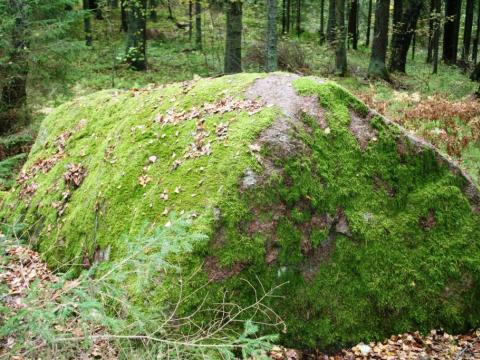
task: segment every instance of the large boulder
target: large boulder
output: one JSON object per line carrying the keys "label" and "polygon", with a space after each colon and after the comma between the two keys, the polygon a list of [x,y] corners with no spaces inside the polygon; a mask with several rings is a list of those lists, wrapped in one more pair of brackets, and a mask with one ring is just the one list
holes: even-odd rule
{"label": "large boulder", "polygon": [[188,279],[183,291],[198,290],[183,303],[180,312],[191,313],[202,303],[212,303],[231,298],[241,304],[249,304],[255,299],[251,287],[270,289],[279,286],[264,302],[285,321],[284,342],[293,346],[331,348],[411,330],[426,330],[439,327],[456,331],[480,324],[480,198],[477,186],[453,163],[432,147],[369,109],[340,86],[318,79],[280,73],[268,75],[245,74],[123,91],[104,91],[66,103],[46,118],[14,190],[3,200],[2,217],[5,223],[21,222],[27,226],[32,240],[52,266],[121,258],[128,251],[121,234],[136,234],[145,222],[168,227],[172,213],[193,218],[192,230],[209,236],[182,256],[175,256],[181,271],[164,277],[147,292],[145,304],[174,302],[178,295],[177,276]]}

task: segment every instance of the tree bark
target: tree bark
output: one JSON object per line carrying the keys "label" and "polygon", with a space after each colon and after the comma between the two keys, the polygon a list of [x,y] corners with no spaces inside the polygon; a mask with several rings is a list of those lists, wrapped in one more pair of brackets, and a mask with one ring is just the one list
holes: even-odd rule
{"label": "tree bark", "polygon": [[427,57],[426,61],[427,63],[431,63],[432,62],[433,50],[433,46],[434,26],[434,22],[435,4],[435,0],[430,0],[429,15],[429,23],[428,38]]}
{"label": "tree bark", "polygon": [[348,36],[351,41],[353,50],[357,50],[358,46],[358,0],[351,0],[350,3],[349,19],[348,24]]}
{"label": "tree bark", "polygon": [[[471,38],[472,34],[473,20],[474,8],[474,4],[473,0],[467,0],[466,5],[465,19],[464,32],[463,40],[462,57],[463,61],[467,61],[470,54]],[[480,7],[480,2],[479,5]]]}
{"label": "tree bark", "polygon": [[158,21],[157,8],[157,0],[151,0],[149,1],[150,15],[150,20],[154,22],[156,22]]}
{"label": "tree bark", "polygon": [[388,43],[389,10],[390,4],[390,0],[377,0],[376,8],[375,12],[374,33],[373,37],[371,57],[368,70],[368,77],[378,77],[387,80],[390,78],[385,64],[386,62],[386,55]]}
{"label": "tree bark", "polygon": [[474,41],[472,52],[472,59],[474,64],[478,63],[477,62],[478,50],[480,39],[480,4],[478,4],[477,11],[477,22],[476,35]]}
{"label": "tree bark", "polygon": [[147,0],[127,0],[126,4],[128,28],[126,52],[126,60],[134,70],[147,70],[146,45],[146,24]]}
{"label": "tree bark", "polygon": [[188,9],[189,15],[189,28],[188,26],[189,34],[189,39],[190,43],[192,41],[193,27],[193,4],[192,0],[189,0],[189,5]]}
{"label": "tree bark", "polygon": [[3,72],[4,79],[0,99],[0,133],[4,134],[10,131],[16,125],[26,119],[26,113],[25,108],[27,100],[27,95],[26,88],[29,69],[27,49],[29,45],[28,38],[29,34],[28,23],[28,3],[23,0],[9,0],[8,6],[12,13],[15,25],[12,29],[11,36],[11,47],[7,53],[8,61]]}
{"label": "tree bark", "polygon": [[282,0],[282,34],[286,34],[286,14],[287,4],[286,0]]}
{"label": "tree bark", "polygon": [[301,33],[301,0],[296,0],[296,31],[297,37],[299,37]]}
{"label": "tree bark", "polygon": [[237,73],[242,71],[241,53],[242,31],[242,1],[234,1],[227,4],[226,25],[226,40],[224,64],[224,72],[228,74]]}
{"label": "tree bark", "polygon": [[85,42],[86,46],[92,46],[93,41],[92,34],[91,18],[90,9],[90,4],[88,0],[83,0],[83,9],[85,12],[83,19],[84,30],[85,34]]}
{"label": "tree bark", "polygon": [[327,39],[329,43],[333,43],[335,40],[336,14],[335,7],[336,9],[336,0],[329,0],[329,5],[328,12],[329,14],[327,26]]}
{"label": "tree bark", "polygon": [[175,18],[173,14],[172,6],[171,5],[171,1],[169,0],[167,0],[167,6],[169,15],[168,18],[170,20],[174,20]]}
{"label": "tree bark", "polygon": [[128,30],[127,14],[126,5],[127,7],[126,2],[129,0],[120,0],[120,4],[121,22],[120,31],[125,32],[129,31]]}
{"label": "tree bark", "polygon": [[434,24],[433,47],[433,74],[436,74],[438,71],[439,49],[440,38],[440,34],[441,28],[440,30],[441,23],[440,18],[442,11],[442,0],[435,0],[435,13]]}
{"label": "tree bark", "polygon": [[324,42],[325,40],[325,36],[324,17],[324,4],[325,0],[320,0],[320,21],[319,36],[320,44],[321,46]]}
{"label": "tree bark", "polygon": [[202,23],[201,18],[202,8],[201,3],[199,0],[195,0],[195,30],[196,28],[195,35],[195,47],[198,51],[203,49],[202,40]]}
{"label": "tree bark", "polygon": [[443,55],[443,60],[448,64],[455,64],[457,60],[458,44],[459,27],[460,19],[461,0],[446,0],[445,11],[446,22],[444,28]]}
{"label": "tree bark", "polygon": [[347,72],[347,58],[346,41],[347,33],[346,35],[345,16],[345,6],[346,8],[345,0],[337,0],[335,10],[336,18],[335,16],[336,28],[335,53],[336,59],[335,74],[338,76],[345,76]]}
{"label": "tree bark", "polygon": [[277,14],[277,0],[267,0],[267,21],[266,44],[266,63],[265,70],[268,72],[276,71],[278,66],[277,41],[277,30],[276,26]]}
{"label": "tree bark", "polygon": [[[397,18],[396,19],[394,30],[392,37],[391,52],[390,71],[406,72],[407,55],[416,27],[417,22],[422,8],[423,0],[407,0],[403,9],[397,9],[402,14],[397,14],[394,8],[394,13]],[[397,0],[395,4],[397,5],[397,1],[401,2]]]}
{"label": "tree bark", "polygon": [[286,0],[286,29],[285,33],[287,34],[290,32],[291,26],[291,0]]}
{"label": "tree bark", "polygon": [[372,12],[372,0],[369,0],[368,10],[367,19],[367,24],[366,37],[365,46],[369,48],[370,42],[371,22]]}

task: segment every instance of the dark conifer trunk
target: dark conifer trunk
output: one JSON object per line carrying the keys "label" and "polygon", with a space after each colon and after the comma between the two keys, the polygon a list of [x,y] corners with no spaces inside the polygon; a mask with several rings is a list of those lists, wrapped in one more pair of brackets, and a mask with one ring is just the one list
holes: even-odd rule
{"label": "dark conifer trunk", "polygon": [[[390,71],[396,71],[405,73],[406,69],[407,57],[408,51],[416,28],[416,24],[418,20],[422,6],[424,0],[407,0],[402,8],[397,10],[400,14],[394,8],[395,23],[394,28],[394,32],[392,36],[391,52]],[[396,0],[395,5],[401,1]]]}
{"label": "dark conifer trunk", "polygon": [[26,119],[26,112],[25,108],[27,100],[27,95],[26,88],[29,69],[27,49],[29,45],[28,38],[29,32],[27,19],[28,17],[27,13],[28,9],[27,2],[23,0],[9,0],[8,5],[13,14],[15,25],[12,30],[11,37],[11,48],[7,53],[8,60],[3,69],[4,80],[0,95],[0,133],[4,134],[8,132],[17,124]]}
{"label": "dark conifer trunk", "polygon": [[85,42],[86,46],[92,46],[93,41],[92,34],[91,18],[90,11],[90,5],[89,0],[83,0],[82,5],[83,5],[83,9],[85,12],[83,19],[84,28],[85,36]]}
{"label": "dark conifer trunk", "polygon": [[167,0],[167,7],[169,15],[168,18],[170,20],[175,20],[175,18],[173,14],[172,6],[171,5],[171,1],[169,0]]}
{"label": "dark conifer trunk", "polygon": [[329,0],[328,14],[327,33],[327,39],[329,43],[333,43],[335,41],[336,13],[335,9],[336,7],[336,0]]}
{"label": "dark conifer trunk", "polygon": [[300,36],[301,32],[301,0],[296,0],[296,33],[298,37]]}
{"label": "dark conifer trunk", "polygon": [[242,32],[242,1],[232,1],[227,4],[226,23],[226,39],[224,65],[224,72],[228,74],[242,72],[241,52]]}
{"label": "dark conifer trunk", "polygon": [[146,70],[147,66],[146,49],[146,24],[147,0],[127,0],[126,4],[128,28],[126,52],[126,60],[134,70]]}
{"label": "dark conifer trunk", "polygon": [[127,13],[127,9],[126,11],[127,4],[126,4],[128,0],[120,0],[120,11],[121,19],[120,30],[123,32],[127,32],[128,30]]}
{"label": "dark conifer trunk", "polygon": [[368,70],[368,77],[379,77],[388,80],[389,76],[386,67],[386,55],[388,43],[389,10],[390,4],[390,0],[377,0],[376,8],[375,12],[374,33],[373,37],[371,57]]}
{"label": "dark conifer trunk", "polygon": [[358,45],[358,0],[351,0],[350,3],[349,19],[348,24],[348,35],[350,41],[351,39],[352,48],[357,51]]}
{"label": "dark conifer trunk", "polygon": [[[474,0],[467,0],[466,5],[464,32],[463,40],[462,57],[463,61],[467,61],[470,54],[471,39],[472,33],[473,22],[474,6]],[[479,5],[480,7],[480,2]]]}
{"label": "dark conifer trunk", "polygon": [[154,22],[156,22],[158,21],[157,8],[157,0],[151,0],[149,1],[150,15],[150,20]]}
{"label": "dark conifer trunk", "polygon": [[266,48],[266,63],[265,70],[268,72],[276,71],[278,63],[277,48],[277,30],[276,26],[277,10],[277,0],[267,0],[267,15]]}
{"label": "dark conifer trunk", "polygon": [[282,34],[286,34],[286,16],[287,4],[286,0],[282,0]]}
{"label": "dark conifer trunk", "polygon": [[193,4],[192,0],[189,0],[189,5],[188,9],[189,17],[188,29],[189,33],[189,39],[190,43],[192,41],[193,27]]}
{"label": "dark conifer trunk", "polygon": [[325,0],[320,0],[320,19],[319,38],[321,46],[324,43],[325,39],[324,17],[324,4]]}
{"label": "dark conifer trunk", "polygon": [[99,5],[99,1],[97,0],[89,0],[89,8],[95,12],[95,18],[98,20],[103,20],[103,15],[101,7]]}
{"label": "dark conifer trunk", "polygon": [[443,56],[443,60],[448,64],[455,64],[457,60],[459,27],[460,19],[459,15],[461,7],[461,0],[446,0],[445,11],[445,16],[447,20],[444,27]]}
{"label": "dark conifer trunk", "polygon": [[291,25],[291,0],[286,0],[286,29],[285,33],[290,33]]}
{"label": "dark conifer trunk", "polygon": [[366,38],[365,45],[367,48],[370,44],[371,23],[372,13],[372,0],[369,0],[368,7],[367,19],[367,23]]}
{"label": "dark conifer trunk", "polygon": [[202,8],[201,3],[199,0],[195,0],[195,26],[196,30],[195,35],[195,48],[198,50],[202,50],[203,46],[202,45],[202,23],[201,18]]}
{"label": "dark conifer trunk", "polygon": [[433,74],[436,74],[438,71],[438,67],[440,39],[441,25],[440,16],[442,12],[442,0],[435,0],[435,13],[434,24],[433,47]]}
{"label": "dark conifer trunk", "polygon": [[345,9],[346,7],[345,0],[337,0],[336,3],[335,12],[336,16],[335,20],[336,24],[336,28],[335,51],[336,59],[335,74],[338,76],[345,76],[347,72],[347,56],[346,43],[347,33],[345,23]]}

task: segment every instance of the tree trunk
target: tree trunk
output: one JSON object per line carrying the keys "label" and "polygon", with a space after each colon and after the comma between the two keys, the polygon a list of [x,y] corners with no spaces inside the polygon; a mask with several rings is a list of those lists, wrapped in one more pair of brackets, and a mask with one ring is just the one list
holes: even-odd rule
{"label": "tree trunk", "polygon": [[90,5],[89,0],[83,0],[83,9],[85,12],[83,20],[85,36],[85,42],[86,46],[92,46],[93,41],[92,34],[91,18],[90,11]]}
{"label": "tree trunk", "polygon": [[291,0],[286,0],[286,32],[284,33],[288,33],[290,32],[291,24],[291,20],[290,16],[291,12]]}
{"label": "tree trunk", "polygon": [[286,0],[282,0],[282,34],[286,34],[286,14],[287,4]]}
{"label": "tree trunk", "polygon": [[226,24],[226,40],[224,64],[224,72],[228,74],[237,73],[242,71],[241,53],[242,31],[242,1],[238,0],[227,3]]}
{"label": "tree trunk", "polygon": [[193,27],[193,4],[192,0],[189,0],[189,5],[188,9],[189,15],[189,28],[188,26],[189,34],[189,39],[190,43],[192,41]]}
{"label": "tree trunk", "polygon": [[267,21],[266,44],[266,63],[265,70],[268,72],[276,71],[278,66],[277,43],[277,30],[276,26],[277,12],[277,0],[267,0]]}
{"label": "tree trunk", "polygon": [[[472,32],[473,22],[474,4],[473,0],[467,0],[465,17],[464,34],[463,38],[462,59],[465,61],[467,61],[470,54],[470,49]],[[480,7],[480,2],[479,5]]]}
{"label": "tree trunk", "polygon": [[202,8],[200,0],[195,0],[195,26],[196,30],[195,35],[195,47],[198,51],[203,49],[202,42],[202,23],[201,18]]}
{"label": "tree trunk", "polygon": [[335,74],[338,76],[345,76],[347,72],[347,58],[346,41],[347,33],[346,35],[345,16],[345,9],[346,5],[345,0],[337,0],[335,10],[336,18],[335,16],[336,28],[335,53],[336,59]]}
{"label": "tree trunk", "polygon": [[407,0],[404,9],[398,10],[401,11],[401,15],[397,14],[394,8],[394,15],[397,17],[392,37],[390,71],[406,72],[407,55],[416,27],[417,22],[422,8],[423,0]]}
{"label": "tree trunk", "polygon": [[388,80],[389,78],[388,72],[386,68],[386,56],[388,41],[389,12],[390,4],[390,0],[377,0],[375,13],[374,32],[373,37],[371,57],[368,70],[368,77],[379,77]]}
{"label": "tree trunk", "polygon": [[175,18],[173,14],[172,6],[171,5],[171,1],[169,0],[167,0],[167,6],[169,15],[168,18],[170,20],[174,20]]}
{"label": "tree trunk", "polygon": [[103,20],[103,17],[102,10],[98,3],[98,0],[89,0],[89,8],[95,12],[95,18],[98,20]]}
{"label": "tree trunk", "polygon": [[134,70],[146,70],[147,66],[146,49],[146,24],[147,0],[128,0],[125,2],[127,13],[128,31],[127,36],[126,60]]}
{"label": "tree trunk", "polygon": [[151,0],[149,1],[150,13],[150,20],[154,22],[156,22],[158,21],[157,8],[157,0]]}
{"label": "tree trunk", "polygon": [[336,9],[336,0],[329,0],[329,6],[328,10],[329,14],[327,26],[327,39],[329,43],[333,43],[335,40],[336,14],[335,7]]}
{"label": "tree trunk", "polygon": [[324,17],[324,4],[325,0],[320,0],[320,22],[319,35],[320,45],[324,44],[325,38]]}
{"label": "tree trunk", "polygon": [[301,33],[301,0],[296,0],[296,31],[297,37],[299,37]]}
{"label": "tree trunk", "polygon": [[121,20],[121,24],[120,29],[122,32],[126,32],[128,31],[127,12],[126,8],[127,4],[125,3],[129,0],[120,0],[120,6]]}
{"label": "tree trunk", "polygon": [[430,0],[429,15],[429,23],[428,38],[427,57],[426,62],[428,63],[432,63],[433,47],[434,26],[435,2],[435,0]]}
{"label": "tree trunk", "polygon": [[26,114],[25,109],[27,98],[26,86],[29,69],[27,49],[29,45],[28,40],[28,5],[27,1],[9,0],[8,6],[11,11],[14,18],[15,25],[12,29],[11,36],[11,49],[7,52],[8,61],[4,68],[4,80],[0,98],[0,133],[4,134],[8,132],[17,124],[26,119]]}
{"label": "tree trunk", "polygon": [[443,55],[443,60],[448,64],[455,64],[457,60],[458,45],[459,23],[459,7],[461,10],[461,0],[446,0],[445,12],[445,16],[447,20],[444,27]]}
{"label": "tree trunk", "polygon": [[472,59],[474,64],[477,64],[478,48],[480,40],[480,4],[478,4],[477,17],[477,22],[476,35],[474,41],[472,53]]}
{"label": "tree trunk", "polygon": [[436,74],[438,71],[439,49],[440,37],[440,30],[441,22],[440,18],[442,10],[442,0],[435,0],[435,13],[434,24],[433,47],[433,74]]}
{"label": "tree trunk", "polygon": [[371,26],[372,8],[372,0],[369,0],[368,11],[367,17],[367,21],[366,40],[365,45],[367,48],[370,44],[370,38]]}
{"label": "tree trunk", "polygon": [[357,51],[358,45],[358,0],[351,0],[350,3],[349,19],[348,24],[348,36],[352,43],[352,48]]}

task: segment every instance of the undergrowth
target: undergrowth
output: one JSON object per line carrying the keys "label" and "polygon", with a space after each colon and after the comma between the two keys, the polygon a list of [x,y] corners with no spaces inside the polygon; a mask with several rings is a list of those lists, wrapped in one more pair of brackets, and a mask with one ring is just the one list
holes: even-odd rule
{"label": "undergrowth", "polygon": [[[143,296],[141,304],[136,301],[138,294],[144,294],[159,284],[168,272],[181,273],[173,259],[177,253],[189,253],[195,243],[204,239],[204,235],[189,231],[190,223],[186,219],[171,217],[171,226],[153,228],[148,224],[133,238],[125,237],[121,240],[129,245],[128,256],[118,261],[95,263],[75,278],[71,273],[56,274],[56,280],[47,282],[37,280],[30,285],[17,307],[11,307],[3,300],[0,306],[0,337],[3,341],[0,358],[17,356],[41,358],[70,359],[85,356],[99,356],[103,358],[182,359],[206,358],[211,359],[264,358],[272,343],[278,339],[276,335],[257,335],[258,327],[253,318],[248,319],[240,318],[247,311],[261,307],[265,299],[273,294],[269,291],[258,295],[255,301],[245,308],[233,303],[220,303],[215,306],[198,308],[198,312],[202,311],[210,314],[210,322],[197,323],[192,316],[180,316],[176,311],[186,299],[196,294],[182,291],[189,279],[179,276],[177,301],[149,307],[147,296]],[[3,255],[8,248],[20,244],[17,231],[3,234],[0,245]],[[0,296],[4,300],[15,295],[4,286],[0,290]],[[5,269],[11,259],[2,256],[0,265]]]}

